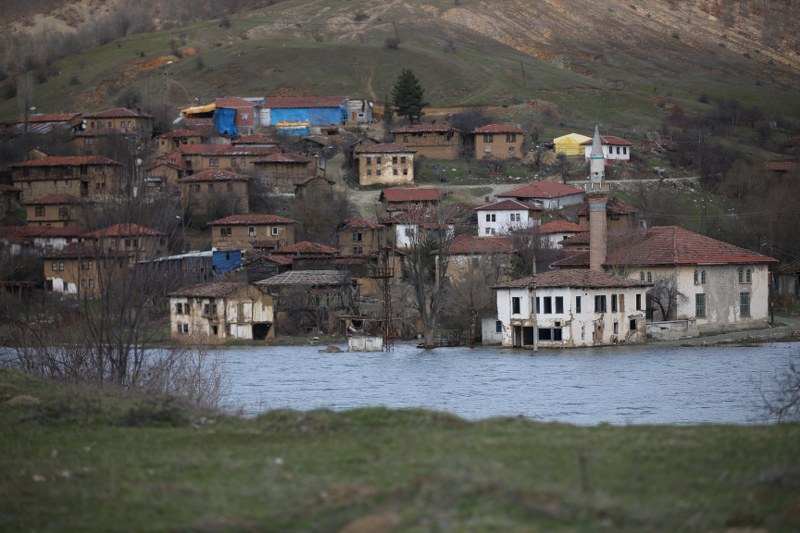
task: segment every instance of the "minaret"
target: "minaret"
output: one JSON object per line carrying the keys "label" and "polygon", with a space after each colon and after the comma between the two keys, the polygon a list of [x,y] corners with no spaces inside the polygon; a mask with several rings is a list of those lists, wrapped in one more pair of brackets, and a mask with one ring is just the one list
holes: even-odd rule
{"label": "minaret", "polygon": [[590,179],[591,187],[587,194],[589,206],[589,222],[590,232],[589,255],[589,270],[603,271],[603,265],[606,261],[607,249],[607,219],[606,206],[608,198],[608,193],[604,186],[604,173],[605,161],[602,149],[598,126],[596,124],[590,155]]}

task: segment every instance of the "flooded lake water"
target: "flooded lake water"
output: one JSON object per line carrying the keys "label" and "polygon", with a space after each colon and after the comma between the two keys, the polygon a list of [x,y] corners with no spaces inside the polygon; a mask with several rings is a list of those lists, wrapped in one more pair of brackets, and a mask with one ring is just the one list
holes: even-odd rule
{"label": "flooded lake water", "polygon": [[320,353],[320,346],[262,347],[230,348],[216,352],[225,359],[233,382],[227,404],[251,415],[275,408],[343,410],[360,407],[422,408],[449,412],[468,419],[520,415],[535,420],[591,425],[607,422],[613,424],[749,424],[766,422],[761,394],[774,390],[776,376],[787,368],[790,361],[800,362],[800,343],[772,343],[749,347],[684,347],[659,345],[531,352],[493,348],[441,348],[427,352],[409,344],[399,344],[390,353]]}

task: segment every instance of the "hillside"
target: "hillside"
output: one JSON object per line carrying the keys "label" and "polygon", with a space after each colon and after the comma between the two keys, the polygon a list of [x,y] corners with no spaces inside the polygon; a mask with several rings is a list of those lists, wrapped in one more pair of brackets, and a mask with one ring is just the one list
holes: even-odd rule
{"label": "hillside", "polygon": [[[227,94],[252,95],[285,94],[344,94],[383,102],[401,68],[412,68],[421,80],[433,106],[506,105],[534,98],[554,103],[561,116],[645,128],[659,123],[675,104],[692,112],[705,110],[698,100],[735,99],[746,105],[759,105],[769,118],[791,120],[799,118],[800,56],[798,49],[800,22],[795,1],[652,0],[635,3],[611,0],[600,6],[590,0],[504,1],[472,0],[438,1],[368,0],[336,2],[330,0],[229,2],[231,16],[176,26],[180,14],[168,12],[171,2],[151,0],[98,3],[86,0],[75,2],[33,2],[30,9],[10,12],[6,21],[6,72],[0,116],[7,118],[19,115],[13,85],[22,68],[32,66],[33,101],[38,111],[92,110],[125,100],[145,107],[164,106],[174,109]],[[29,38],[46,38],[49,49],[70,36],[70,28],[88,28],[104,28],[104,43],[49,63],[29,57],[21,65],[7,59]],[[218,15],[220,3],[200,3],[197,14]],[[111,24],[127,6],[128,22]],[[49,6],[42,15],[31,14],[37,5]],[[112,39],[108,31],[126,29]],[[205,4],[216,5],[216,10],[203,11]],[[143,10],[151,14],[149,20],[141,20]]]}

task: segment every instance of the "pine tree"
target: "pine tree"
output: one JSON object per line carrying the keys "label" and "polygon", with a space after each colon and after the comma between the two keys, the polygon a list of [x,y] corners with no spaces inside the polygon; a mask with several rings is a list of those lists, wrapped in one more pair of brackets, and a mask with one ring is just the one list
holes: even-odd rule
{"label": "pine tree", "polygon": [[411,70],[406,69],[402,71],[395,84],[392,92],[393,104],[398,115],[405,117],[412,123],[417,123],[423,114],[422,110],[428,103],[424,101],[424,91],[419,81]]}

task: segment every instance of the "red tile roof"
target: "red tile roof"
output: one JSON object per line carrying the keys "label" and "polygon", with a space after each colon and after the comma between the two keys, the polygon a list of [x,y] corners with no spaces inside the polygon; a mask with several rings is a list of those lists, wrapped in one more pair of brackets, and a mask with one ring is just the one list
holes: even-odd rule
{"label": "red tile roof", "polygon": [[5,226],[0,228],[0,236],[9,237],[15,236],[24,238],[45,237],[77,237],[81,235],[85,232],[85,228],[77,227],[62,227],[40,226]]}
{"label": "red tile roof", "polygon": [[24,203],[31,205],[39,204],[40,205],[76,204],[80,204],[81,200],[77,197],[69,194],[49,194],[37,199],[26,202]]}
{"label": "red tile roof", "polygon": [[334,255],[338,254],[338,249],[319,243],[303,241],[274,250],[272,253],[282,255]]}
{"label": "red tile roof", "polygon": [[12,168],[25,167],[41,167],[64,166],[97,165],[114,165],[121,166],[121,163],[102,156],[49,156],[41,158],[26,161],[12,165]]}
{"label": "red tile roof", "polygon": [[153,118],[152,115],[121,107],[106,110],[93,114],[85,115],[85,118],[126,118],[130,117],[134,118]]}
{"label": "red tile roof", "polygon": [[22,188],[11,185],[4,184],[0,184],[0,193],[7,192],[21,192]]}
{"label": "red tile roof", "polygon": [[322,176],[317,176],[313,175],[306,178],[304,178],[294,182],[295,187],[302,187],[307,185],[316,180],[322,180],[331,185],[334,185],[336,182]]}
{"label": "red tile roof", "polygon": [[[614,136],[600,136],[601,143],[602,145],[625,146],[631,146],[633,144],[621,138]],[[581,143],[582,146],[587,146],[592,144],[592,139]]]}
{"label": "red tile roof", "polygon": [[[536,275],[536,288],[559,288],[563,287],[578,288],[601,288],[624,287],[645,287],[652,284],[633,279],[614,276],[602,272],[590,270],[555,270]],[[527,288],[532,280],[532,276],[525,277],[492,286],[493,289],[516,289]]]}
{"label": "red tile roof", "polygon": [[476,208],[473,210],[480,211],[497,211],[520,210],[529,211],[533,209],[531,206],[513,199],[509,199],[496,202],[491,204],[487,204]]}
{"label": "red tile roof", "polygon": [[490,124],[482,127],[476,128],[472,133],[511,133],[524,134],[524,131],[517,127],[509,124]]}
{"label": "red tile roof", "polygon": [[496,253],[506,254],[514,252],[514,245],[512,239],[508,237],[483,237],[468,235],[457,235],[442,248],[447,255],[498,254]]}
{"label": "red tile roof", "polygon": [[234,156],[266,156],[274,153],[280,149],[273,146],[268,146],[246,145],[236,146],[229,144],[186,144],[180,146],[180,152],[184,155]]}
{"label": "red tile roof", "polygon": [[389,203],[410,202],[438,202],[441,198],[439,190],[435,188],[391,188],[382,190],[379,201],[385,201]]}
{"label": "red tile roof", "polygon": [[368,145],[357,149],[357,153],[363,153],[367,154],[376,153],[414,153],[416,151],[405,146],[395,143],[377,143],[379,144]]}
{"label": "red tile roof", "polygon": [[366,219],[360,217],[354,216],[346,218],[340,225],[339,228],[342,229],[379,229],[383,227],[379,224]]}
{"label": "red tile roof", "polygon": [[105,259],[126,257],[124,253],[120,251],[111,250],[100,247],[95,247],[78,244],[72,244],[60,250],[48,250],[43,255],[44,260],[53,259],[67,259],[96,258]]}
{"label": "red tile roof", "polygon": [[317,97],[310,97],[300,96],[298,97],[266,97],[264,107],[272,109],[285,108],[338,108],[343,106],[346,98],[341,96]]}
{"label": "red tile roof", "polygon": [[247,282],[214,282],[210,283],[205,283],[179,289],[168,294],[169,296],[178,297],[212,298],[223,297],[248,286]]}
{"label": "red tile roof", "polygon": [[[637,266],[722,264],[773,263],[775,259],[675,226],[660,226],[651,228],[637,236],[626,235],[623,242],[609,242],[609,249],[605,264],[615,266]],[[557,266],[588,266],[588,252],[573,255],[553,264]]]}
{"label": "red tile roof", "polygon": [[588,232],[589,228],[586,226],[582,226],[568,221],[560,220],[555,220],[534,228],[537,232],[543,235],[548,234],[561,233],[576,232],[574,233]]}
{"label": "red tile roof", "polygon": [[259,135],[248,135],[246,136],[242,136],[232,140],[230,144],[237,145],[277,145],[278,141],[277,140]]}
{"label": "red tile roof", "polygon": [[295,224],[294,220],[276,215],[266,214],[241,214],[237,215],[231,215],[208,223],[208,225],[214,226],[225,225],[255,225],[278,224]]}
{"label": "red tile roof", "polygon": [[[67,122],[79,116],[79,113],[60,113],[58,114],[44,114],[30,115],[28,119],[30,123],[49,122]],[[21,118],[18,120],[23,121],[23,119]]]}
{"label": "red tile roof", "polygon": [[392,133],[397,133],[401,134],[406,133],[430,133],[453,132],[459,132],[460,130],[445,124],[418,124],[414,125],[409,125],[391,130]]}
{"label": "red tile roof", "polygon": [[794,161],[769,161],[765,163],[767,168],[772,171],[785,172],[796,169],[799,167],[798,163]]}
{"label": "red tile roof", "polygon": [[153,236],[163,236],[167,234],[155,229],[146,227],[133,223],[123,223],[114,225],[91,232],[84,234],[85,237],[130,237],[150,235]]}
{"label": "red tile roof", "polygon": [[251,177],[228,170],[220,169],[206,169],[190,176],[185,177],[178,180],[180,182],[207,182],[230,181],[249,181]]}
{"label": "red tile roof", "polygon": [[579,194],[583,194],[584,190],[573,186],[552,181],[546,180],[541,180],[530,183],[496,195],[498,197],[519,198],[528,198],[532,199],[543,198],[548,199]]}

